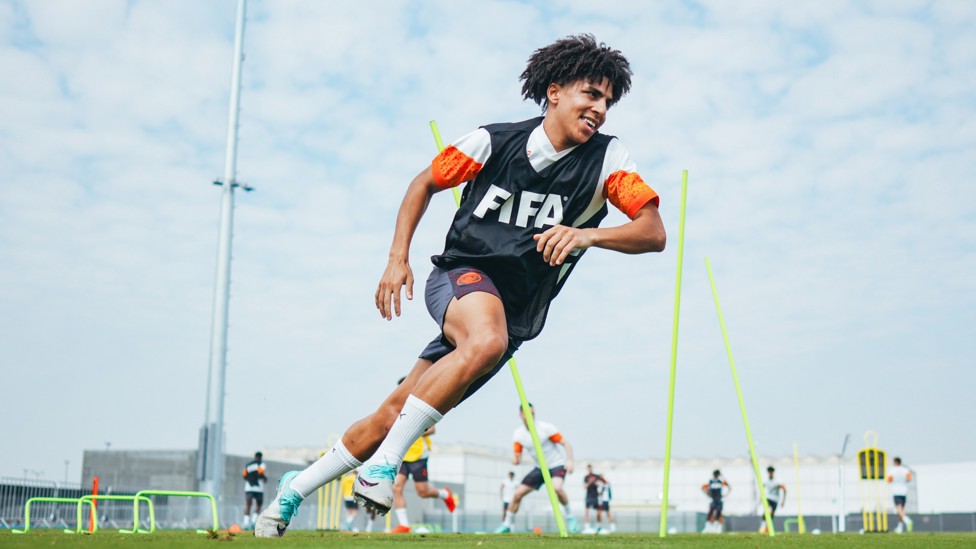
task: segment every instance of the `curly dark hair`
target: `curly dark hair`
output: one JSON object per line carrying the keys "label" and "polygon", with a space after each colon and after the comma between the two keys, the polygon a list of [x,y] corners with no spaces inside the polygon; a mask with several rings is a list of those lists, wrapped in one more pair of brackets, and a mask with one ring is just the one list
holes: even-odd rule
{"label": "curly dark hair", "polygon": [[581,80],[598,82],[606,77],[612,85],[614,96],[607,106],[611,106],[630,91],[632,72],[628,61],[619,50],[612,49],[602,42],[598,43],[593,35],[588,33],[569,36],[534,51],[519,79],[523,81],[522,92],[524,98],[533,100],[545,110],[548,106],[547,89],[552,84],[564,85]]}

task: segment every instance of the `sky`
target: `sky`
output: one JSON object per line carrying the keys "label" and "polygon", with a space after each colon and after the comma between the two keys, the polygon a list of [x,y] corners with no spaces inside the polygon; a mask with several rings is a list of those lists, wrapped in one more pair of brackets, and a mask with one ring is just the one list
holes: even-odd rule
{"label": "sky", "polygon": [[[435,155],[430,119],[449,142],[482,125],[537,117],[540,107],[521,99],[519,77],[532,51],[566,35],[587,32],[628,56],[634,73],[632,91],[610,110],[603,132],[617,136],[658,194],[669,241],[664,253],[633,256],[591,249],[553,305],[545,331],[515,355],[526,391],[540,418],[557,425],[581,460],[661,458],[664,453],[675,309],[683,169],[688,179],[677,349],[672,455],[679,459],[747,456],[744,424],[704,260],[710,261],[753,439],[763,456],[838,454],[849,433],[848,455],[865,445],[864,432],[876,430],[880,447],[912,464],[973,460],[976,373],[976,3],[966,1],[680,2],[403,1],[313,2],[251,0],[247,7],[236,179],[256,190],[236,194],[225,406],[226,450],[236,456],[281,447],[325,447],[351,423],[373,410],[437,332],[420,298],[432,255],[439,253],[455,207],[450,193],[436,194],[414,238],[410,256],[418,295],[393,322],[381,319],[373,303],[405,186]],[[231,0],[194,1],[0,1],[0,377],[3,386],[0,476],[79,481],[83,450],[194,449],[205,414],[221,191],[226,145],[236,3]],[[519,420],[513,377],[505,370],[439,424],[435,441],[507,449]],[[612,209],[603,226],[622,225],[627,217]]]}

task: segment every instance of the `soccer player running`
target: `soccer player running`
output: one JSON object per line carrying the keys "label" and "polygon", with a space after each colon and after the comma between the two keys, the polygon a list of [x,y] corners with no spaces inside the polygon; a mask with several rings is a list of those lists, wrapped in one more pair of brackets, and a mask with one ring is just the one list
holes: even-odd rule
{"label": "soccer player running", "polygon": [[900,534],[904,532],[907,527],[908,532],[912,532],[913,522],[907,515],[905,509],[908,493],[908,483],[912,481],[912,472],[906,467],[902,465],[902,461],[900,457],[895,457],[893,460],[894,467],[890,470],[886,481],[891,484],[891,493],[893,497],[895,508],[899,518],[899,521],[895,529],[896,533]]}
{"label": "soccer player running", "polygon": [[[542,450],[551,478],[553,488],[563,508],[567,529],[574,533],[578,531],[578,524],[572,513],[568,498],[563,488],[565,476],[573,472],[573,456],[572,447],[553,424],[535,419],[535,426],[541,444]],[[529,451],[536,465],[523,479],[516,491],[501,524],[494,533],[509,533],[513,530],[515,516],[519,509],[522,498],[528,494],[537,490],[545,483],[535,452]],[[527,426],[524,413],[520,408],[519,413],[522,423],[513,433],[514,464],[520,464],[523,450],[535,446]],[[535,417],[534,407],[530,405],[534,419]]]}
{"label": "soccer player running", "polygon": [[[610,108],[630,90],[632,73],[626,57],[586,34],[563,38],[532,53],[520,78],[523,96],[542,106],[544,116],[520,122],[485,125],[453,142],[410,182],[400,207],[387,264],[374,297],[380,316],[388,320],[401,314],[401,293],[410,301],[414,296],[414,275],[409,263],[410,241],[433,195],[466,182],[459,209],[448,232],[443,253],[433,257],[434,267],[426,284],[425,303],[441,330],[424,350],[405,380],[371,414],[351,425],[330,452],[301,472],[288,472],[281,479],[277,496],[259,518],[254,534],[264,537],[281,536],[304,498],[346,471],[362,466],[354,490],[358,500],[384,514],[393,506],[393,482],[405,452],[416,439],[496,374],[522,343],[540,334],[550,305],[587,249],[595,247],[631,254],[663,251],[666,239],[656,192],[641,179],[629,154],[616,138],[600,133]],[[607,213],[607,201],[630,219],[616,227],[598,227]]]}
{"label": "soccer player running", "polygon": [[[612,491],[611,484],[604,478],[600,487],[599,504],[596,515],[597,527],[597,533],[604,535],[616,532],[616,525],[610,507],[610,502],[612,498]],[[601,521],[601,514],[606,513],[608,528],[603,528]]]}
{"label": "soccer player running", "polygon": [[587,534],[597,533],[591,522],[590,513],[591,508],[597,515],[600,504],[600,487],[599,482],[604,480],[602,476],[593,472],[592,464],[587,464],[587,473],[584,477],[583,481],[585,492],[584,528],[582,533]]}
{"label": "soccer player running", "polygon": [[[263,460],[263,455],[261,451],[254,454],[254,459],[246,464],[242,472],[244,484],[245,498],[245,506],[243,519],[242,521],[244,530],[252,527],[261,511],[264,494],[264,487],[267,477],[265,473],[266,469]],[[255,506],[252,512],[252,504]]]}
{"label": "soccer player running", "polygon": [[516,490],[520,483],[516,481],[514,477],[515,475],[514,471],[509,471],[507,475],[503,480],[500,486],[500,494],[503,506],[502,517],[506,513]]}
{"label": "soccer player running", "polygon": [[[407,533],[411,532],[406,506],[406,499],[403,494],[404,487],[409,478],[413,476],[416,492],[420,498],[442,498],[450,513],[454,513],[455,505],[452,494],[449,488],[436,489],[428,481],[427,465],[428,461],[428,452],[431,447],[430,436],[436,432],[433,425],[419,438],[412,444],[405,454],[394,484],[394,508],[399,524],[390,533]],[[406,378],[401,378],[398,383],[402,383]]]}
{"label": "soccer player running", "polygon": [[[785,506],[786,494],[786,486],[774,478],[775,472],[775,468],[771,465],[767,467],[768,477],[767,481],[765,482],[766,496],[770,511],[770,518],[774,517],[777,508]],[[764,520],[761,524],[759,531],[762,533],[767,533],[767,525]]]}
{"label": "soccer player running", "polygon": [[713,471],[713,476],[709,481],[702,485],[702,491],[711,498],[706,524],[701,533],[722,533],[724,528],[724,518],[722,514],[723,506],[723,498],[731,492],[731,487],[721,475],[720,470],[717,469]]}

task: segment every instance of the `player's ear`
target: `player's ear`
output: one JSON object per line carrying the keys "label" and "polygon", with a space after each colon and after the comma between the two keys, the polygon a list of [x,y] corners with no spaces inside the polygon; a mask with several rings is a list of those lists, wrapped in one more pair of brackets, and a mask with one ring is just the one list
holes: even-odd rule
{"label": "player's ear", "polygon": [[549,106],[554,106],[558,104],[559,96],[562,90],[562,88],[559,84],[555,83],[551,83],[547,89],[547,101]]}

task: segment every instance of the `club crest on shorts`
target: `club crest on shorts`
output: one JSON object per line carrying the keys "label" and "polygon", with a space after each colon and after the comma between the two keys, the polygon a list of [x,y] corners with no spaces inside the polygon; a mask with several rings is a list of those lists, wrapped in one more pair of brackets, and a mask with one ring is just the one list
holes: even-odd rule
{"label": "club crest on shorts", "polygon": [[474,284],[481,281],[483,278],[479,273],[475,272],[467,272],[456,279],[456,284],[460,286]]}

